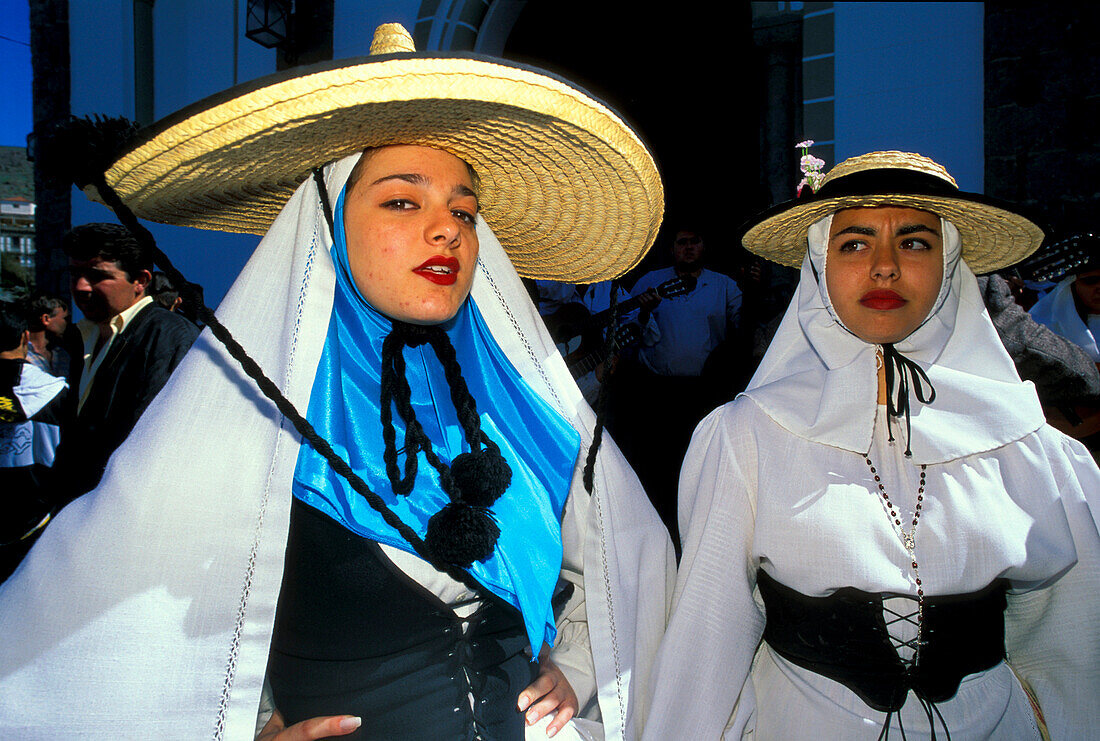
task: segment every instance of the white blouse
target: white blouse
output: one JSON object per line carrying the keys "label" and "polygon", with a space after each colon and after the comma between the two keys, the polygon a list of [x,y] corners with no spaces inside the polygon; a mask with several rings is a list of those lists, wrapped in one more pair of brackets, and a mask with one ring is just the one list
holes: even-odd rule
{"label": "white blouse", "polygon": [[[658,655],[651,714],[645,738],[737,739],[876,738],[886,718],[841,684],[786,662],[760,642],[766,616],[755,584],[758,568],[806,596],[825,596],[842,587],[916,597],[912,566],[863,456],[795,436],[777,424],[744,395],[709,415],[696,431],[681,474],[679,526],[686,537],[670,624]],[[1100,720],[1100,635],[1095,616],[1100,614],[1100,542],[1094,513],[1100,511],[1100,473],[1083,447],[1047,426],[1019,441],[986,453],[930,465],[914,551],[927,597],[974,592],[1003,577],[1010,587],[1007,621],[1009,662],[1036,690],[1054,738],[1087,738]],[[1038,738],[1031,706],[1009,667],[1004,663],[964,679],[954,699],[936,705],[954,739]],[[884,407],[880,407],[869,454],[906,529],[911,525],[920,469],[904,456],[904,424],[893,423],[895,443],[887,442]],[[928,738],[931,730],[924,711],[912,696],[900,713],[907,739]]]}

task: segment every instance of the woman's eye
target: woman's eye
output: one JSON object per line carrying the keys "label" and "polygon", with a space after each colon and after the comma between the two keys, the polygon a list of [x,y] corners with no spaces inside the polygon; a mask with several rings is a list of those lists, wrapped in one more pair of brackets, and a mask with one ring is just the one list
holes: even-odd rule
{"label": "woman's eye", "polygon": [[476,224],[476,214],[462,209],[452,209],[452,215],[468,224],[472,225]]}
{"label": "woman's eye", "polygon": [[866,248],[866,243],[863,241],[854,239],[843,243],[839,246],[838,251],[843,252],[854,252]]}
{"label": "woman's eye", "polygon": [[410,210],[417,207],[415,203],[407,199],[393,199],[383,203],[382,206],[386,208],[399,211]]}
{"label": "woman's eye", "polygon": [[911,250],[926,250],[931,249],[931,246],[924,240],[916,238],[910,238],[903,241],[900,246],[902,249]]}

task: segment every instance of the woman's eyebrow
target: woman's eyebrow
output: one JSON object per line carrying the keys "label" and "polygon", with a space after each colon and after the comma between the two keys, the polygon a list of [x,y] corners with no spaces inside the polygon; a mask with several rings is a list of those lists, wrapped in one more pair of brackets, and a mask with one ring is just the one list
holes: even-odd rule
{"label": "woman's eyebrow", "polygon": [[452,190],[452,195],[463,197],[472,197],[476,200],[479,200],[476,192],[466,185],[458,184]]}
{"label": "woman's eyebrow", "polygon": [[414,185],[423,186],[430,182],[427,177],[419,173],[396,173],[381,177],[373,182],[372,185],[377,185],[387,181],[395,179],[404,181]]}
{"label": "woman's eyebrow", "polygon": [[[430,178],[420,173],[393,173],[395,174],[386,175],[374,181],[371,185],[377,185],[390,180],[400,180],[418,186],[428,186],[431,182]],[[478,198],[477,193],[469,187],[459,183],[452,188],[452,194],[456,196]]]}
{"label": "woman's eyebrow", "polygon": [[940,236],[938,232],[931,227],[924,224],[915,223],[915,224],[904,225],[898,228],[895,236],[903,236],[923,232],[927,232],[936,236]]}
{"label": "woman's eyebrow", "polygon": [[846,234],[855,234],[865,236],[874,236],[878,233],[874,228],[865,226],[854,225],[845,228],[832,235],[829,239],[834,239],[839,236]]}

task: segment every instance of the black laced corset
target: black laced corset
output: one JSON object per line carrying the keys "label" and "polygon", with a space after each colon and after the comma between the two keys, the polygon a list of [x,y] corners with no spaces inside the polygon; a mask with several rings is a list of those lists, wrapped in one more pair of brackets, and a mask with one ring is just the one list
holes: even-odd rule
{"label": "black laced corset", "polygon": [[994,667],[1005,657],[1004,634],[1005,584],[998,580],[976,593],[925,598],[920,645],[914,662],[901,660],[888,633],[883,607],[883,594],[864,592],[847,586],[826,597],[809,597],[787,587],[760,569],[757,582],[767,610],[764,639],[772,650],[792,663],[844,684],[872,709],[892,713],[901,709],[910,690],[924,702],[939,703],[953,698],[963,677]]}

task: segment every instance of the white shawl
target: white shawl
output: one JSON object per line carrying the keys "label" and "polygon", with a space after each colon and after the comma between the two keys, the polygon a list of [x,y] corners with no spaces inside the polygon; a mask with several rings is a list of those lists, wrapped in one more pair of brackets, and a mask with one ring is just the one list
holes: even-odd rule
{"label": "white shawl", "polygon": [[[163,739],[252,739],[282,572],[299,436],[206,330],[110,462],[100,487],[69,505],[54,521],[16,573],[0,587],[0,734],[4,738],[116,738],[127,735]],[[669,539],[615,443],[604,439],[591,498],[580,484],[580,458],[563,522],[563,537],[583,540],[565,549],[583,554],[583,577],[577,564],[566,564],[562,575],[579,583],[567,613],[584,600],[606,739],[637,737],[653,655],[664,627],[674,568]],[[306,409],[329,320],[335,284],[329,237],[315,183],[307,179],[290,199],[218,310],[219,318],[301,412]],[[530,385],[580,431],[586,451],[594,421],[511,264],[490,230],[479,222],[480,256],[472,293],[501,348]],[[326,169],[326,184],[330,194],[339,193],[356,159],[351,156]]]}

